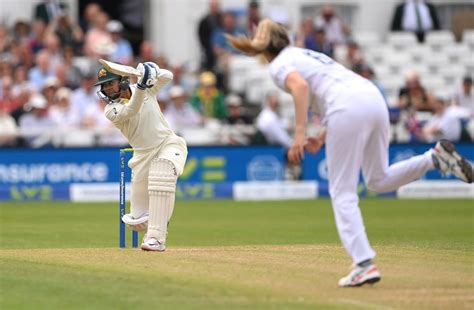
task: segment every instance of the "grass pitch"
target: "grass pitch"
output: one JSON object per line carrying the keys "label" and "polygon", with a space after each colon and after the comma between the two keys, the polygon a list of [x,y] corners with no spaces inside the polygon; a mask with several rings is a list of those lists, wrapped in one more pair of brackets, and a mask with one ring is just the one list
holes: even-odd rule
{"label": "grass pitch", "polygon": [[369,237],[378,255],[376,259],[382,274],[382,283],[355,289],[341,289],[336,287],[337,279],[347,273],[350,262],[338,239],[329,200],[262,202],[255,203],[226,201],[178,201],[168,237],[168,250],[164,253],[151,253],[133,249],[118,249],[118,206],[114,204],[36,203],[0,203],[0,309],[118,309],[152,307],[162,309],[207,309],[212,308],[283,309],[470,309],[474,308],[473,200],[419,200],[371,199],[362,201],[361,205]]}

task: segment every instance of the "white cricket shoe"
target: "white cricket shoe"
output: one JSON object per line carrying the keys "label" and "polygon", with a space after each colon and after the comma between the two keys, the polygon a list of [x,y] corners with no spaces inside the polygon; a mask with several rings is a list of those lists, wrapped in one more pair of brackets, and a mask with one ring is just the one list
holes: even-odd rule
{"label": "white cricket shoe", "polygon": [[435,167],[443,173],[447,173],[452,174],[467,183],[472,183],[473,179],[473,169],[470,163],[466,160],[457,152],[453,143],[447,140],[440,140],[434,148],[432,153],[432,157]]}
{"label": "white cricket shoe", "polygon": [[147,251],[153,251],[164,252],[166,249],[166,247],[164,243],[158,241],[156,238],[152,237],[151,238],[147,238],[146,233],[142,241],[141,248],[142,250]]}
{"label": "white cricket shoe", "polygon": [[372,284],[381,280],[381,276],[375,264],[371,263],[367,266],[363,267],[355,265],[349,275],[340,279],[338,285],[341,287],[356,287],[361,286],[367,283]]}

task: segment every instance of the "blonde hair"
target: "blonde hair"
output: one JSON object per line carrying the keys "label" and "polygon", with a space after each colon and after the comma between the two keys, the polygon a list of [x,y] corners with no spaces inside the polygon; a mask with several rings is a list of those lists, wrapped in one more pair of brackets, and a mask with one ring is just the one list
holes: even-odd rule
{"label": "blonde hair", "polygon": [[273,55],[277,55],[282,49],[289,45],[290,41],[286,30],[283,26],[267,18],[259,22],[255,36],[251,39],[245,36],[237,36],[226,35],[226,37],[231,46],[248,55],[252,56],[267,52]]}

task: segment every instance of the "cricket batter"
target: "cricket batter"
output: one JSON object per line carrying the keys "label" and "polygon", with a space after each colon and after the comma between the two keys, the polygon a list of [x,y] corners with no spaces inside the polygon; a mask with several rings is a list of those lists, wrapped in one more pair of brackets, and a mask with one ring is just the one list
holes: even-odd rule
{"label": "cricket batter", "polygon": [[[294,102],[296,116],[295,135],[293,144],[288,152],[289,161],[299,163],[303,157],[305,148],[314,154],[326,142],[326,157],[328,169],[329,188],[337,229],[342,242],[355,264],[349,275],[340,279],[339,286],[344,287],[360,286],[366,283],[375,283],[382,277],[373,261],[375,254],[369,243],[358,203],[359,199],[357,189],[361,169],[368,188],[373,191],[380,192],[394,191],[401,186],[418,179],[431,169],[436,168],[444,173],[449,172],[468,183],[472,182],[472,166],[456,152],[453,144],[446,140],[438,142],[434,149],[430,149],[426,153],[392,165],[388,166],[389,126],[388,112],[383,97],[372,83],[340,65],[326,55],[305,49],[290,46],[290,40],[284,27],[267,19],[260,22],[254,38],[228,36],[227,38],[234,47],[249,55],[262,55],[269,63],[270,74],[278,86],[292,95]],[[315,98],[325,128],[320,135],[306,139],[307,114],[309,101]]]}
{"label": "cricket batter", "polygon": [[132,171],[133,176],[131,192],[131,213],[124,215],[122,219],[131,229],[139,231],[147,230],[141,245],[141,250],[152,251],[165,251],[168,223],[172,215],[175,201],[175,193],[177,178],[183,171],[187,155],[187,147],[185,141],[171,130],[160,109],[156,97],[157,92],[167,83],[172,80],[173,76],[171,72],[160,68],[152,62],[138,64],[137,69],[141,74],[136,84],[130,85],[129,77],[115,74],[102,67],[98,73],[98,80],[96,84],[100,86],[99,97],[108,103],[105,109],[105,115],[122,133],[128,140],[134,150],[134,154],[128,164]]}

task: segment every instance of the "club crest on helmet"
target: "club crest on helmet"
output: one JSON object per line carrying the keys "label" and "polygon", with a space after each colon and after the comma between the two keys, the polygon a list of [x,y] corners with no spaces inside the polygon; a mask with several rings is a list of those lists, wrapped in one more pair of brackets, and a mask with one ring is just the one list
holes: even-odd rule
{"label": "club crest on helmet", "polygon": [[99,78],[103,77],[107,75],[107,71],[106,70],[102,68],[102,69],[99,70],[98,74],[98,78]]}

